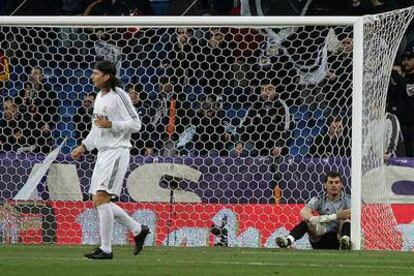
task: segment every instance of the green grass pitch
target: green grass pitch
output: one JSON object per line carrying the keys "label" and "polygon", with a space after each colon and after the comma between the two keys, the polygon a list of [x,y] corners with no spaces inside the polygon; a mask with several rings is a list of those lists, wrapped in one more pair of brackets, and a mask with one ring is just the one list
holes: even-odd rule
{"label": "green grass pitch", "polygon": [[213,248],[148,247],[138,256],[132,255],[132,247],[120,246],[114,247],[114,260],[92,261],[83,258],[83,254],[94,248],[83,246],[41,246],[15,245],[0,245],[0,276],[23,275],[27,276],[90,275],[108,276],[117,275],[251,275],[255,276],[268,275],[331,275],[335,276],[344,275],[414,275],[414,256],[411,252],[361,251],[328,251],[281,249]]}

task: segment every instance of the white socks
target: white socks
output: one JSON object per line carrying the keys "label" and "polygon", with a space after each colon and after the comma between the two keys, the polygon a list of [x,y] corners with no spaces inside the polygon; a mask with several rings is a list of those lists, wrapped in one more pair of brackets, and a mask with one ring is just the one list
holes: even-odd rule
{"label": "white socks", "polygon": [[99,206],[97,208],[99,219],[99,225],[101,241],[101,250],[107,253],[113,252],[111,247],[113,232],[114,222],[114,218],[118,222],[128,227],[128,229],[132,232],[134,236],[138,235],[141,232],[142,226],[134,220],[120,207],[114,203],[110,202],[111,203],[106,203]]}
{"label": "white socks", "polygon": [[110,204],[115,220],[123,225],[124,225],[132,232],[134,236],[138,235],[141,231],[141,224],[140,224],[131,218],[122,208],[115,204],[111,202]]}
{"label": "white socks", "polygon": [[106,203],[96,207],[98,208],[97,209],[99,218],[100,233],[101,241],[101,245],[100,249],[106,253],[111,253],[112,251],[111,245],[113,233],[114,219],[114,215],[110,203]]}
{"label": "white socks", "polygon": [[292,242],[290,243],[293,244],[295,240],[293,236],[290,235],[286,238],[288,239]]}

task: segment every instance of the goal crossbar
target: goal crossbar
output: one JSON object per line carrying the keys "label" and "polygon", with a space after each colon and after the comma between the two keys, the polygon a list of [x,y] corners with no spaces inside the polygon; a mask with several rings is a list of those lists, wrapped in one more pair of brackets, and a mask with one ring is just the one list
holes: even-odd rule
{"label": "goal crossbar", "polygon": [[324,26],[328,26],[333,25],[337,26],[352,25],[358,21],[361,17],[319,17],[315,16],[305,17],[278,17],[274,16],[264,17],[212,17],[208,16],[204,17],[200,16],[178,17],[174,16],[156,17],[157,16],[142,17],[120,16],[24,16],[18,17],[0,16],[0,25],[7,26],[16,26],[27,25],[40,27],[55,26],[104,26],[102,25],[117,27],[139,26],[146,27],[169,27],[173,26],[178,27],[212,27],[216,26],[239,27],[254,27],[282,25],[293,26],[313,25]]}

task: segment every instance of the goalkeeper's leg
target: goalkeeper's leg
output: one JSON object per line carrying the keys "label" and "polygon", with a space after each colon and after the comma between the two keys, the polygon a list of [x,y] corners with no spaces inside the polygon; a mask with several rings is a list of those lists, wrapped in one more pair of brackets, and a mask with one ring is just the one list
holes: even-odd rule
{"label": "goalkeeper's leg", "polygon": [[284,248],[285,248],[292,245],[294,241],[302,238],[309,230],[308,225],[305,221],[302,221],[298,224],[292,229],[287,237],[277,237],[276,239],[276,243],[279,247]]}
{"label": "goalkeeper's leg", "polygon": [[310,240],[311,245],[313,249],[335,249],[335,250],[339,249],[339,243],[336,232],[328,232],[319,238],[319,240],[315,242],[315,241]]}
{"label": "goalkeeper's leg", "polygon": [[310,240],[313,249],[337,249],[346,250],[351,249],[350,232],[350,220],[345,220],[340,222],[339,230],[338,233],[332,232],[327,233],[321,236],[317,242]]}
{"label": "goalkeeper's leg", "polygon": [[352,246],[350,238],[350,229],[351,227],[350,220],[344,220],[340,222],[339,231],[338,230],[339,245],[341,250],[348,250],[352,248]]}

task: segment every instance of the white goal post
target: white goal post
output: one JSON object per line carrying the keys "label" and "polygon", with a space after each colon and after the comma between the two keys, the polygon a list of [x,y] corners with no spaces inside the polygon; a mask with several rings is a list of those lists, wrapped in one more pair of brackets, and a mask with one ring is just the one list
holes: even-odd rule
{"label": "white goal post", "polygon": [[[340,26],[352,27],[352,37],[353,41],[352,54],[352,139],[351,162],[350,171],[352,203],[351,238],[353,245],[353,249],[359,250],[364,247],[363,238],[364,227],[361,225],[364,206],[363,197],[364,174],[371,169],[383,166],[382,160],[378,160],[378,153],[367,149],[366,143],[374,143],[367,140],[373,135],[368,135],[366,113],[370,113],[372,106],[368,107],[364,105],[370,97],[378,96],[377,107],[383,111],[379,116],[369,116],[367,117],[380,120],[384,119],[385,96],[393,61],[397,52],[399,43],[407,27],[413,16],[414,9],[406,9],[391,12],[386,14],[361,17],[318,17],[314,16],[306,17],[172,17],[82,17],[77,16],[69,17],[43,17],[10,17],[4,16],[0,17],[0,27],[25,28],[62,28],[66,27],[89,28],[105,27],[122,28],[135,27],[144,28],[176,28],[180,27],[197,28],[223,27],[232,28],[271,29],[285,29],[292,26],[292,32],[295,32],[294,28],[312,26],[336,27]],[[368,82],[369,74],[376,74],[377,70],[384,72],[382,79]],[[368,165],[369,169],[364,167],[365,159],[374,160],[375,165]],[[388,47],[375,50],[383,39]],[[382,90],[375,93],[369,94],[367,90],[375,88]],[[166,245],[170,245],[171,233],[166,233],[167,239]],[[372,62],[380,68],[373,69],[367,62]],[[368,49],[375,52],[371,54],[364,52]],[[374,60],[373,54],[377,55],[378,62]],[[329,163],[329,156],[322,162]],[[388,52],[381,55],[381,49]],[[323,175],[323,171],[314,171]],[[373,46],[368,45],[373,39]],[[377,181],[381,181],[380,173]],[[243,241],[238,244],[244,246]],[[393,41],[392,46],[389,41]],[[13,37],[12,33],[8,34]]]}

